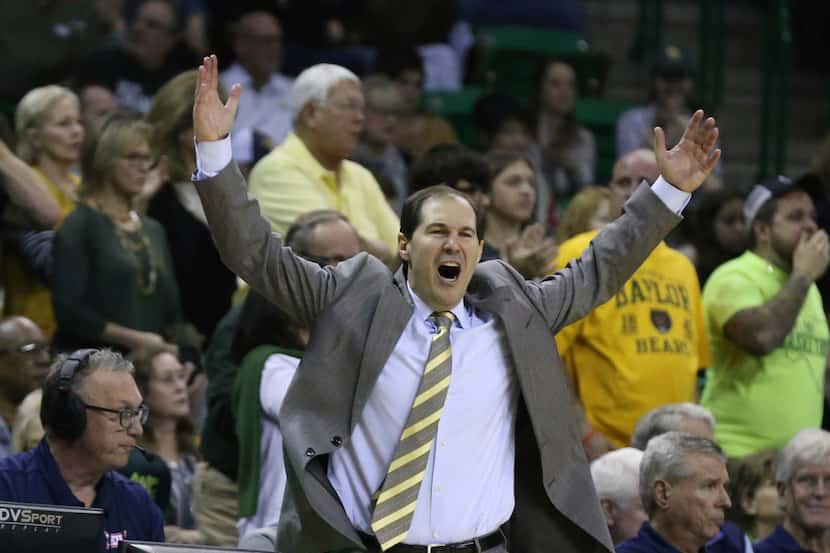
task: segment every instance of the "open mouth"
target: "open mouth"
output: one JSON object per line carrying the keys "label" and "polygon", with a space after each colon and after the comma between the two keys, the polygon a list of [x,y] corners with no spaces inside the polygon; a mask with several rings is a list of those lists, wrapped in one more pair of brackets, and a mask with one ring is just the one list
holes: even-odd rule
{"label": "open mouth", "polygon": [[460,274],[460,266],[455,263],[442,263],[438,268],[439,276],[443,279],[448,281],[455,282],[458,278]]}

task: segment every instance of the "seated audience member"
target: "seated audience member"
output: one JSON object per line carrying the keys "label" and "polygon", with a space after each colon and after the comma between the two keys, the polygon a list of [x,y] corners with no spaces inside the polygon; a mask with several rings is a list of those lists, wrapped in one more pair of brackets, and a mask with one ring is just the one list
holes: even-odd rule
{"label": "seated audience member", "polygon": [[556,234],[557,240],[561,243],[579,234],[600,229],[613,220],[609,215],[610,196],[608,187],[600,186],[589,186],[584,188],[573,197],[564,213],[561,221],[557,228]]}
{"label": "seated audience member", "polygon": [[695,264],[702,287],[714,269],[726,262],[742,254],[748,246],[749,236],[743,209],[744,203],[744,195],[735,190],[727,188],[704,194],[699,206],[693,215],[695,231],[692,235],[692,243],[695,249]]}
{"label": "seated audience member", "polygon": [[271,223],[275,231],[284,233],[293,221],[306,212],[319,209],[337,209],[347,216],[360,235],[367,250],[391,266],[395,266],[399,225],[398,218],[388,204],[375,179],[367,169],[347,159],[355,150],[364,121],[364,100],[359,79],[350,71],[340,66],[320,64],[303,71],[294,82],[291,94],[291,106],[294,119],[294,130],[281,145],[257,163],[250,175],[250,190],[259,202],[263,214]]}
{"label": "seated audience member", "polygon": [[376,175],[380,175],[393,182],[398,200],[394,210],[399,213],[404,201],[408,195],[407,184],[407,163],[401,151],[392,143],[402,110],[402,98],[398,85],[384,76],[376,75],[363,79],[363,91],[366,103],[365,123],[361,139],[351,159],[364,166]]}
{"label": "seated audience member", "polygon": [[416,159],[436,145],[457,142],[456,134],[451,124],[442,117],[420,111],[424,88],[424,70],[422,58],[413,47],[383,49],[379,54],[376,64],[376,71],[392,79],[399,84],[403,101],[401,116],[394,141],[397,147],[412,159]]}
{"label": "seated audience member", "polygon": [[543,173],[556,198],[570,198],[582,188],[594,182],[594,171],[596,159],[596,147],[593,135],[589,130],[577,123],[575,115],[576,100],[578,95],[576,74],[571,64],[558,60],[551,60],[545,64],[539,78],[537,90],[537,140],[542,153]]}
{"label": "seated audience member", "polygon": [[156,454],[166,463],[171,475],[170,506],[165,533],[168,541],[176,543],[202,543],[191,508],[192,488],[196,462],[196,441],[190,414],[187,385],[188,371],[172,353],[160,350],[138,351],[133,357],[136,383],[150,412],[149,416],[139,443],[148,450]]}
{"label": "seated audience member", "polygon": [[[663,404],[695,401],[698,369],[709,366],[709,349],[699,285],[694,267],[685,256],[661,242],[650,254],[614,298],[597,308],[579,321],[564,328],[556,336],[557,346],[586,415],[585,438],[586,450],[591,456],[603,452],[603,447],[629,445],[636,423],[644,413]],[[648,150],[639,150],[623,156],[615,163],[609,187],[609,216],[614,220],[621,216],[623,205],[641,181],[653,182],[658,176],[656,156]],[[600,231],[594,230],[575,236],[560,245],[555,267],[562,268],[578,257]]]}
{"label": "seated audience member", "polygon": [[40,419],[40,412],[42,400],[42,389],[38,388],[29,393],[23,400],[18,408],[18,410],[12,430],[12,449],[14,453],[22,453],[35,448],[38,444],[45,434],[42,423]]}
{"label": "seated audience member", "polygon": [[645,450],[650,440],[655,437],[671,431],[681,432],[713,440],[715,428],[715,419],[709,411],[698,405],[691,403],[678,403],[664,405],[653,409],[645,414],[636,424],[631,441],[631,446],[640,450]]}
{"label": "seated audience member", "polygon": [[730,459],[727,464],[730,480],[728,487],[732,505],[726,512],[726,519],[739,527],[755,541],[766,539],[785,518],[780,506],[775,481],[775,466],[777,454],[774,450],[765,450],[745,457]]}
{"label": "seated audience member", "polygon": [[125,350],[147,347],[175,348],[161,337],[165,330],[182,322],[179,294],[164,230],[156,221],[138,215],[133,209],[133,201],[142,191],[153,161],[148,142],[151,130],[148,124],[130,115],[114,114],[101,125],[99,136],[91,138],[84,148],[84,182],[81,192],[82,202],[64,222],[56,233],[53,248],[55,273],[61,276],[54,280],[52,291],[58,329],[53,343],[58,350],[66,350],[85,345],[105,344]]}
{"label": "seated audience member", "polygon": [[541,225],[532,223],[537,195],[536,175],[530,162],[521,152],[497,151],[489,153],[486,157],[490,169],[489,198],[484,239],[489,248],[499,251],[500,257],[511,264],[526,278],[539,278],[553,272],[552,261],[555,257],[557,246],[553,238],[544,238],[544,230]]}
{"label": "seated audience member", "polygon": [[720,533],[725,511],[731,504],[726,489],[728,478],[725,455],[716,443],[708,439],[678,432],[670,432],[651,439],[643,457],[640,470],[640,498],[648,518],[635,537],[616,546],[617,553],[661,553],[665,552],[698,553],[743,553],[750,544],[742,533],[723,535],[721,539],[713,540]]}
{"label": "seated audience member", "polygon": [[[282,440],[278,420],[279,410],[308,340],[308,329],[288,318],[279,309],[255,292],[249,292],[242,312],[239,330],[233,344],[234,357],[239,366],[233,393],[233,406],[236,430],[239,441],[239,534],[241,540],[259,528],[276,525],[280,515],[286,482],[282,451]],[[342,214],[331,209],[304,214],[293,224],[286,235],[286,243],[295,253],[322,266],[332,266],[359,253],[360,247],[358,235]]]}
{"label": "seated audience member", "polygon": [[236,61],[219,75],[225,90],[230,90],[233,84],[242,84],[242,95],[232,135],[233,157],[242,165],[254,164],[254,134],[260,134],[273,146],[279,145],[292,129],[292,113],[289,100],[293,80],[280,72],[283,50],[282,42],[283,36],[282,26],[275,16],[267,11],[251,10],[241,14],[233,26],[232,35],[232,47]]}
{"label": "seated audience member", "polygon": [[194,186],[190,179],[196,167],[192,126],[193,92],[196,82],[196,71],[192,70],[178,75],[162,87],[156,95],[145,119],[152,127],[151,146],[154,158],[166,158],[166,177],[154,195],[149,200],[147,215],[159,222],[164,229],[169,247],[175,277],[180,293],[183,319],[193,324],[201,335],[210,337],[219,321],[230,308],[232,296],[236,288],[236,278],[224,265],[218,255],[208,228],[202,206]]}
{"label": "seated audience member", "polygon": [[784,520],[771,535],[755,544],[755,552],[760,553],[792,553],[809,551],[820,553],[828,552],[828,531],[830,527],[830,464],[830,433],[823,430],[811,428],[800,431],[788,442],[779,455],[776,470],[776,481],[780,504],[784,512]]}
{"label": "seated audience member", "polygon": [[104,86],[97,84],[90,83],[81,87],[78,93],[80,104],[82,120],[86,132],[92,133],[104,117],[117,110],[118,106],[114,95],[112,91]]}
{"label": "seated audience member", "polygon": [[691,111],[690,103],[694,89],[690,64],[682,50],[674,45],[667,45],[660,50],[651,71],[651,83],[649,93],[649,104],[633,108],[623,113],[617,123],[617,155],[623,155],[634,150],[652,147],[652,131],[655,126],[662,126],[666,133],[667,141],[673,142],[679,139],[683,131],[685,121]]}
{"label": "seated audience member", "polygon": [[486,152],[499,151],[508,151],[521,153],[527,157],[536,175],[537,186],[536,219],[548,228],[556,226],[557,216],[556,198],[543,173],[540,149],[533,136],[533,122],[529,111],[512,95],[501,93],[493,93],[479,97],[474,107],[473,120],[479,132],[480,147]]}
{"label": "seated audience member", "polygon": [[[703,298],[713,355],[701,401],[717,419],[716,438],[730,457],[740,457],[765,449],[780,449],[799,430],[820,426],[823,412],[825,371],[830,335],[820,295],[815,283],[830,263],[830,242],[825,231],[816,229],[815,208],[809,195],[785,177],[768,177],[754,188],[745,202],[744,212],[751,231],[751,250],[717,268],[710,276],[704,289]],[[787,408],[769,408],[778,404]]]}
{"label": "seated audience member", "polygon": [[[84,138],[84,129],[81,123],[79,103],[77,96],[67,88],[51,85],[30,90],[19,102],[15,115],[15,123],[17,138],[17,154],[22,161],[30,165],[59,207],[60,213],[53,223],[55,227],[75,207],[80,178],[73,172],[81,157],[81,149]],[[4,284],[5,291],[4,314],[9,315],[22,315],[34,321],[49,339],[53,336],[56,326],[50,293],[44,278],[38,277],[20,254],[12,254],[9,250],[0,266],[0,279]]]}
{"label": "seated audience member", "polygon": [[632,448],[623,448],[604,454],[591,462],[590,468],[592,478],[608,527],[613,543],[616,544],[635,537],[643,523],[648,519],[643,508],[639,493],[639,473],[643,452]]}
{"label": "seated audience member", "polygon": [[130,22],[124,42],[106,44],[93,53],[81,66],[78,78],[81,87],[92,83],[102,85],[113,91],[119,107],[133,110],[143,113],[148,110],[153,96],[164,83],[179,73],[192,67],[197,57],[182,41],[182,23],[177,15],[176,3],[172,0],[143,0],[137,8],[135,18]]}
{"label": "seated audience member", "polygon": [[14,316],[0,320],[0,458],[13,454],[12,431],[21,403],[28,394],[41,385],[47,374],[49,366],[48,344],[41,329],[31,320],[18,316]]}
{"label": "seated audience member", "polygon": [[148,413],[133,379],[132,365],[119,354],[109,350],[79,350],[68,356],[60,356],[52,367],[43,389],[41,416],[46,435],[35,449],[0,460],[0,499],[19,502],[101,508],[106,512],[104,533],[101,537],[100,551],[117,551],[122,539],[164,541],[163,520],[160,511],[143,488],[115,471],[127,464],[128,457],[142,433],[142,424],[146,422]]}

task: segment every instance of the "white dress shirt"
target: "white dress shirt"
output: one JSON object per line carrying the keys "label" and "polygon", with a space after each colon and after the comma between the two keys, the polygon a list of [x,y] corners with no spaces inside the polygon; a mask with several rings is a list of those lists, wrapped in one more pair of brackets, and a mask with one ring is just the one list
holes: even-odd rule
{"label": "white dress shirt", "polygon": [[227,92],[235,82],[242,85],[242,93],[236,118],[232,142],[233,156],[239,163],[249,163],[253,160],[254,131],[258,131],[271,139],[275,146],[282,142],[292,129],[292,116],[289,104],[289,97],[294,80],[277,73],[273,74],[270,81],[259,90],[254,89],[251,75],[239,63],[235,63],[220,74],[220,79]]}

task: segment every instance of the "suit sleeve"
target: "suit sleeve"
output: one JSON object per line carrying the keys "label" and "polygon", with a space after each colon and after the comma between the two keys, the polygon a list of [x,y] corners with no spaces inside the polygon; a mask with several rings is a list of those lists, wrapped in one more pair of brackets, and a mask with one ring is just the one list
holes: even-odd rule
{"label": "suit sleeve", "polygon": [[270,223],[261,215],[257,201],[248,197],[244,179],[235,163],[231,163],[214,177],[195,181],[217,249],[225,265],[254,289],[283,310],[288,316],[309,327],[321,311],[348,286],[356,272],[369,263],[382,264],[365,254],[359,254],[334,268],[324,269],[295,255],[290,248],[284,247],[279,234],[272,232]]}
{"label": "suit sleeve", "polygon": [[623,215],[603,229],[593,240],[580,257],[569,262],[567,266],[539,283],[529,281],[524,284],[528,295],[554,332],[579,319],[612,297],[642,263],[649,254],[681,219],[645,184],[641,184],[626,204]]}

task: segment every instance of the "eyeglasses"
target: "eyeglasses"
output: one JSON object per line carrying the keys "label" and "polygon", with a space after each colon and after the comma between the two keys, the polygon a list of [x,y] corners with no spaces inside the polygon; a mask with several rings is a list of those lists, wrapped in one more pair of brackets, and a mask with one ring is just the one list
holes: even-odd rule
{"label": "eyeglasses", "polygon": [[121,427],[128,430],[132,425],[133,421],[137,419],[141,425],[146,424],[149,416],[149,407],[144,404],[140,405],[137,409],[130,408],[116,409],[107,408],[83,403],[84,407],[90,410],[110,413],[118,415],[118,421]]}
{"label": "eyeglasses", "polygon": [[21,354],[35,354],[49,351],[50,344],[34,342],[26,343],[19,346],[0,350],[0,354],[20,353]]}
{"label": "eyeglasses", "polygon": [[156,159],[150,155],[136,154],[134,153],[121,156],[121,158],[133,167],[145,170],[151,170],[156,164]]}

